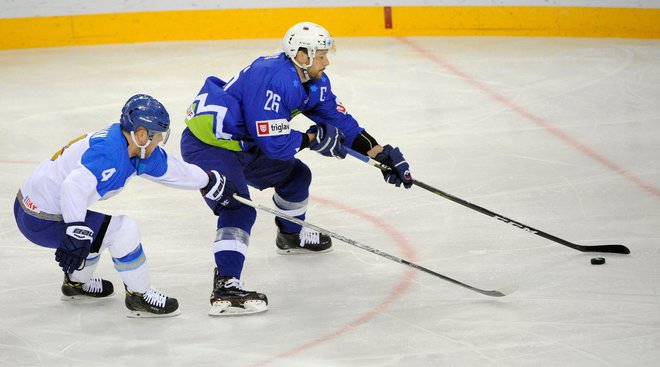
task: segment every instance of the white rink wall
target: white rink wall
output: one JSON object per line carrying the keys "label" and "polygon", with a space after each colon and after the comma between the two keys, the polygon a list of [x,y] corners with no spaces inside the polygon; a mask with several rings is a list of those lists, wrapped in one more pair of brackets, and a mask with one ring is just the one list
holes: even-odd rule
{"label": "white rink wall", "polygon": [[254,0],[250,1],[232,0],[219,1],[171,0],[150,1],[132,0],[117,1],[99,0],[61,0],[57,1],[39,0],[1,0],[0,5],[0,18],[10,18],[69,15],[155,11],[190,10],[235,9],[311,7],[357,7],[380,6],[535,6],[558,7],[594,7],[617,8],[660,8],[660,0],[465,0],[461,1],[453,0],[399,0],[395,1],[387,0],[380,1],[368,0],[326,0],[322,1],[306,0]]}

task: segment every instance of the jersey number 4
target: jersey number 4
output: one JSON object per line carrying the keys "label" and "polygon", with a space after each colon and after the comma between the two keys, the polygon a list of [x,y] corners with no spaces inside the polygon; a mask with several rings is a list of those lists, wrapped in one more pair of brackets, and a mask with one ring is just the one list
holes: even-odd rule
{"label": "jersey number 4", "polygon": [[116,169],[114,168],[110,168],[105,170],[101,173],[102,178],[101,181],[104,182],[108,180],[112,177],[115,172],[116,174]]}

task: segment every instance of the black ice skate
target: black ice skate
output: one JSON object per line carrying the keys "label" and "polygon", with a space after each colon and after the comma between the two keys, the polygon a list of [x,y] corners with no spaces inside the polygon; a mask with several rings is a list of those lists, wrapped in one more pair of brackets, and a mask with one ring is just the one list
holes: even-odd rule
{"label": "black ice skate", "polygon": [[278,231],[276,239],[277,252],[280,254],[293,254],[320,253],[332,251],[332,241],[329,236],[321,233],[303,228],[300,232],[291,234],[282,233],[278,222]]}
{"label": "black ice skate", "polygon": [[64,273],[64,281],[61,290],[63,294],[62,300],[74,300],[94,298],[102,298],[110,296],[114,293],[114,288],[111,282],[109,281],[98,278],[93,278],[84,283],[72,281],[69,277],[68,273]]}
{"label": "black ice skate", "polygon": [[175,298],[171,298],[161,293],[151,289],[144,293],[133,292],[127,289],[125,284],[125,290],[126,294],[125,303],[126,307],[130,310],[128,317],[139,318],[172,317],[180,314],[180,310],[178,308],[178,302]]}
{"label": "black ice skate", "polygon": [[243,286],[241,281],[232,277],[219,277],[217,267],[214,274],[214,287],[210,298],[211,308],[208,315],[214,316],[237,315],[242,315],[263,312],[268,309],[268,301],[266,295],[253,291],[247,291],[242,288]]}

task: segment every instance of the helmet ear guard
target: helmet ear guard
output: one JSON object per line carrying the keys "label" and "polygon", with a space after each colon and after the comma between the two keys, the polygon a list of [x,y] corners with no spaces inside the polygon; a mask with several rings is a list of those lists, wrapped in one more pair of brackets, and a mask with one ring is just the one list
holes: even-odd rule
{"label": "helmet ear guard", "polygon": [[[313,60],[316,55],[317,50],[324,50],[335,51],[334,40],[326,29],[317,24],[309,22],[301,22],[291,27],[286,33],[283,39],[283,47],[285,55],[292,60],[294,64],[306,71],[306,69],[312,66]],[[295,59],[298,52],[302,48],[306,49],[309,60],[309,65],[302,65]]]}

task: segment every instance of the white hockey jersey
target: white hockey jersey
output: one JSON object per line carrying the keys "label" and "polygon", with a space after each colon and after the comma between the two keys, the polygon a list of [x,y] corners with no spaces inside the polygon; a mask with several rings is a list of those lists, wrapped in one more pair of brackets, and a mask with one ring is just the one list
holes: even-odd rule
{"label": "white hockey jersey", "polygon": [[24,207],[36,213],[50,214],[56,216],[61,214],[65,222],[81,222],[85,219],[87,208],[96,201],[110,198],[121,191],[131,177],[138,175],[174,188],[197,189],[205,187],[208,182],[208,175],[200,168],[167,154],[161,147],[157,147],[147,159],[129,158],[127,144],[119,123],[115,123],[104,130],[78,137],[66,145],[49,160],[42,162],[20,188]]}

